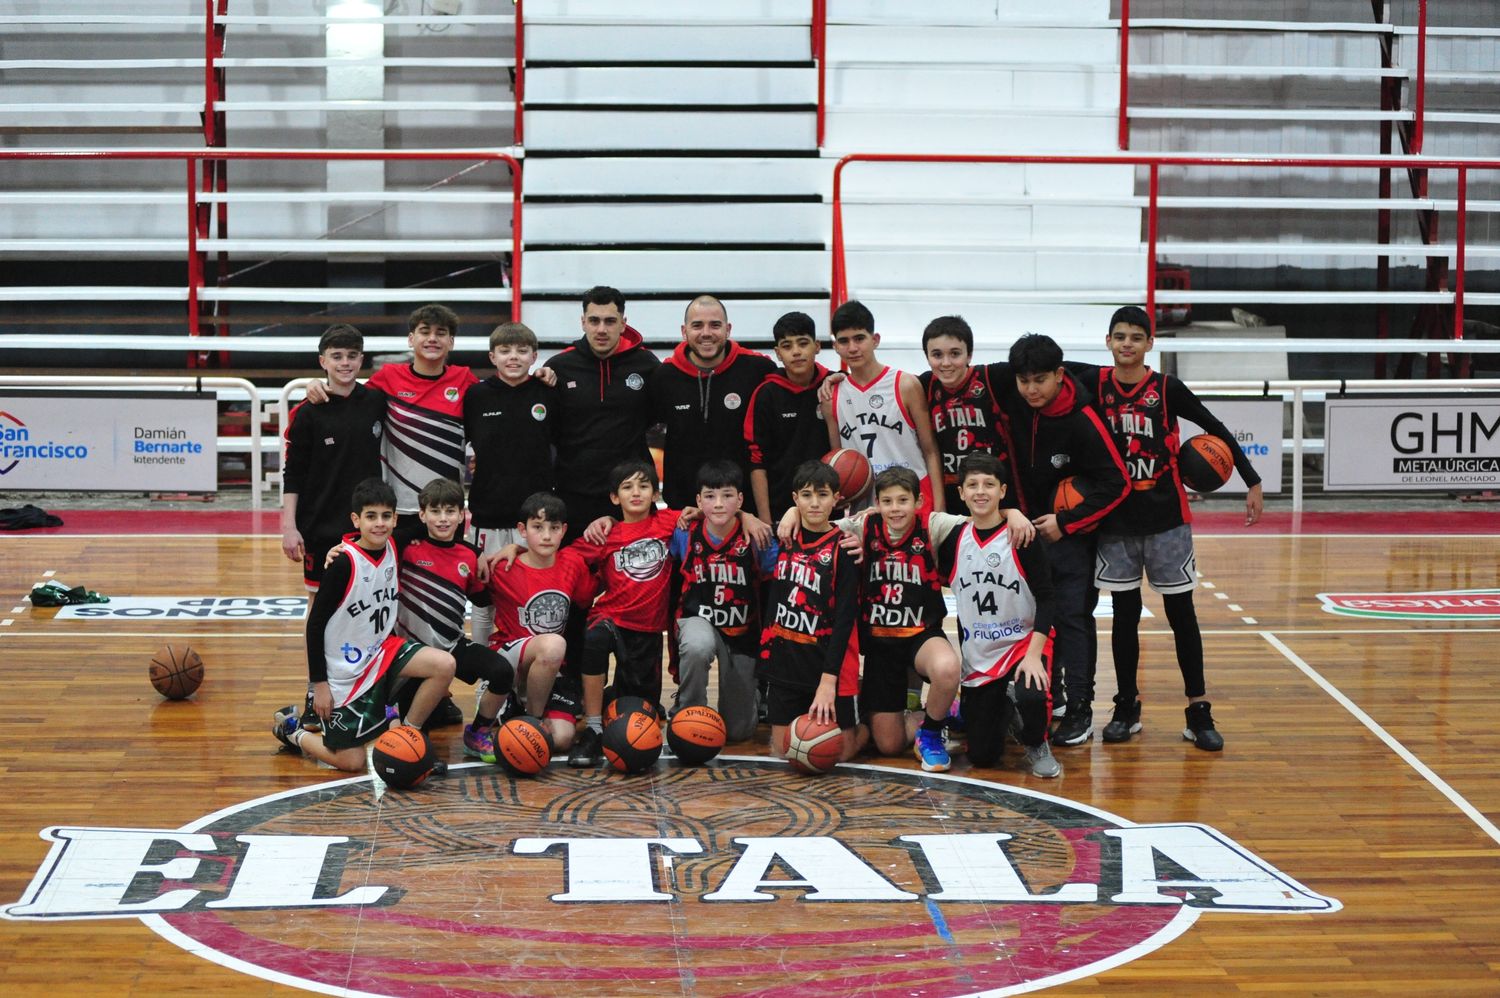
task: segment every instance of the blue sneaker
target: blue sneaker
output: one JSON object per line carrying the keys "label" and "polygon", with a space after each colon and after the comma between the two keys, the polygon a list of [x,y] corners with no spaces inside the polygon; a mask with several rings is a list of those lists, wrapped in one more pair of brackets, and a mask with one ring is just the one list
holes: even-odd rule
{"label": "blue sneaker", "polygon": [[274,713],[272,732],[284,747],[296,753],[301,754],[301,750],[291,736],[299,729],[298,711],[294,705],[289,705]]}
{"label": "blue sneaker", "polygon": [[941,733],[919,728],[915,736],[914,754],[924,772],[942,772],[950,769],[951,761]]}

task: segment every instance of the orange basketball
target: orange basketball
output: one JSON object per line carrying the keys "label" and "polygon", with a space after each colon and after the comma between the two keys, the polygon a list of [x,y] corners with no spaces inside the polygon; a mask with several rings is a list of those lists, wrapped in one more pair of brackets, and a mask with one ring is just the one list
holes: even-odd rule
{"label": "orange basketball", "polygon": [[[1077,484],[1074,476],[1069,476],[1060,480],[1055,487],[1052,503],[1053,512],[1058,513],[1074,508],[1083,502],[1084,497]],[[1085,528],[1080,532],[1088,533],[1098,528],[1096,524]]]}
{"label": "orange basketball", "polygon": [[203,662],[197,652],[186,645],[177,650],[170,644],[160,649],[149,663],[148,672],[153,687],[163,696],[172,700],[180,700],[189,697],[200,687],[204,676]]}
{"label": "orange basketball", "polygon": [[375,741],[371,756],[373,770],[387,785],[395,789],[407,789],[421,784],[431,772],[434,759],[429,742],[418,728],[407,725],[387,729]]}
{"label": "orange basketball", "polygon": [[726,743],[726,728],[722,717],[717,711],[705,706],[690,706],[677,711],[670,720],[667,729],[667,742],[678,759],[685,764],[697,765],[707,762],[718,754]]}
{"label": "orange basketball", "polygon": [[516,717],[508,721],[497,730],[495,741],[497,756],[506,769],[516,775],[532,776],[544,770],[551,761],[551,750],[550,739],[543,723],[533,717]]}
{"label": "orange basketball", "polygon": [[638,712],[647,714],[655,720],[660,720],[660,713],[656,705],[650,701],[638,696],[623,696],[607,700],[602,716],[602,723],[606,727],[623,715]]}
{"label": "orange basketball", "polygon": [[872,479],[872,472],[869,460],[857,450],[841,448],[829,452],[822,457],[823,462],[833,468],[838,475],[840,483],[839,491],[844,501],[852,501],[863,497],[868,490]]}
{"label": "orange basketball", "polygon": [[603,753],[613,767],[621,772],[632,774],[643,772],[655,764],[660,755],[663,743],[661,730],[654,716],[641,712],[635,712],[622,715],[605,728],[602,740]]}
{"label": "orange basketball", "polygon": [[1195,491],[1202,493],[1210,493],[1222,487],[1230,478],[1234,470],[1233,452],[1225,442],[1219,438],[1208,434],[1199,434],[1189,439],[1181,446],[1178,456],[1178,464],[1184,484]]}
{"label": "orange basketball", "polygon": [[807,713],[796,718],[788,728],[781,749],[791,766],[801,772],[812,775],[830,772],[840,761],[844,746],[844,736],[837,724],[817,722]]}

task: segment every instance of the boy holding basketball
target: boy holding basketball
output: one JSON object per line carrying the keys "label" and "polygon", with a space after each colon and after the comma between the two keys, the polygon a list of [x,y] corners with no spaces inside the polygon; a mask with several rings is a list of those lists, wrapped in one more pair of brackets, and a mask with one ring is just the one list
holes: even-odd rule
{"label": "boy holding basketball", "polygon": [[567,531],[568,513],[562,498],[542,491],[523,500],[515,530],[527,547],[506,569],[492,572],[488,585],[495,613],[491,645],[515,671],[517,691],[524,694],[525,709],[543,720],[559,752],[573,745],[581,695],[579,676],[563,669],[568,646],[581,641],[585,616],[594,597],[595,583],[588,567],[572,548],[558,549]]}
{"label": "boy holding basketball", "polygon": [[1188,700],[1184,738],[1205,751],[1221,751],[1224,741],[1215,727],[1205,689],[1202,639],[1191,596],[1197,585],[1189,509],[1178,463],[1179,417],[1186,418],[1226,444],[1247,487],[1246,525],[1256,523],[1263,509],[1263,491],[1260,478],[1231,433],[1180,380],[1151,370],[1144,361],[1154,344],[1149,315],[1137,306],[1119,308],[1111,318],[1106,343],[1114,359],[1114,367],[1099,369],[1095,405],[1106,420],[1124,457],[1132,489],[1124,502],[1104,519],[1098,539],[1096,584],[1113,595],[1114,613],[1111,641],[1118,687],[1112,719],[1102,732],[1104,742],[1125,742],[1142,729],[1138,682],[1141,575],[1162,598]]}
{"label": "boy holding basketball", "polygon": [[273,717],[273,732],[284,745],[343,771],[360,772],[366,768],[364,745],[390,726],[387,708],[401,679],[420,679],[406,722],[419,727],[443,696],[456,671],[452,654],[394,634],[399,593],[397,552],[389,542],[396,516],[396,497],[388,484],[374,478],[358,483],[351,498],[351,519],[360,536],[342,543],[345,556],[329,563],[306,620],[306,641],[309,679],[313,686],[313,709],[322,722],[322,733],[301,727],[295,705],[281,709]]}
{"label": "boy holding basketball", "polygon": [[728,742],[743,741],[753,737],[757,723],[756,643],[760,635],[760,583],[771,576],[777,555],[776,544],[756,546],[742,527],[743,479],[739,466],[734,461],[718,460],[705,463],[698,471],[697,507],[702,516],[673,532],[669,551],[680,567],[681,585],[677,607],[676,632],[678,659],[678,687],[673,712],[689,706],[706,706],[709,668],[716,659],[719,667],[718,711],[724,720]]}
{"label": "boy holding basketball", "polygon": [[768,712],[773,750],[780,748],[793,721],[806,712],[817,723],[836,723],[844,731],[842,760],[848,761],[862,748],[868,732],[857,723],[855,697],[859,687],[859,647],[856,629],[859,579],[857,563],[841,544],[842,533],[829,519],[839,500],[837,472],[819,460],[801,464],[792,475],[793,501],[799,519],[790,539],[780,545],[769,586],[765,623],[761,643],[761,666],[768,683]]}
{"label": "boy holding basketball", "polygon": [[[1093,613],[1099,597],[1094,583],[1095,551],[1093,531],[1110,511],[1123,502],[1130,489],[1124,465],[1108,429],[1091,405],[1091,391],[1064,368],[1062,350],[1049,336],[1028,333],[1014,342],[1008,357],[1016,388],[1006,399],[1020,489],[1039,533],[1049,544],[1048,557],[1056,590],[1054,681],[1065,689],[1067,708],[1053,739],[1063,745],[1079,745],[1091,739],[1093,731],[1092,709],[1097,651],[1097,635]],[[1082,501],[1072,507],[1052,512],[1060,482],[1069,478]]]}

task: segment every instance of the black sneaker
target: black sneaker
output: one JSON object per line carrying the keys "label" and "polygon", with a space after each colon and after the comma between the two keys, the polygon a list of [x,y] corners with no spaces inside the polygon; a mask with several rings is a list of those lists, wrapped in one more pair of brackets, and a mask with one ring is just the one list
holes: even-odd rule
{"label": "black sneaker", "polygon": [[525,709],[520,705],[517,695],[513,692],[508,694],[497,718],[497,725],[502,725],[508,721],[525,715]]}
{"label": "black sneaker", "polygon": [[322,732],[322,719],[313,708],[313,689],[309,687],[306,694],[303,710],[297,725],[302,729],[315,732]]}
{"label": "black sneaker", "polygon": [[1102,740],[1107,743],[1119,743],[1128,741],[1135,733],[1142,731],[1141,716],[1141,702],[1135,698],[1128,704],[1121,703],[1117,697],[1111,721],[1102,730]]}
{"label": "black sneaker", "polygon": [[602,762],[601,734],[588,726],[580,730],[568,756],[568,765],[573,768],[595,768]]}
{"label": "black sneaker", "polygon": [[1222,751],[1224,743],[1223,738],[1216,730],[1211,712],[1211,704],[1207,701],[1200,701],[1188,705],[1185,711],[1187,725],[1183,732],[1184,740],[1192,741],[1197,748],[1206,751]]}
{"label": "black sneaker", "polygon": [[463,725],[465,720],[463,713],[451,696],[445,696],[435,707],[422,727],[424,732],[434,728]]}
{"label": "black sneaker", "polygon": [[1052,741],[1057,744],[1073,746],[1084,744],[1092,738],[1092,711],[1090,706],[1077,709],[1070,707],[1052,736]]}
{"label": "black sneaker", "polygon": [[299,727],[299,723],[294,705],[289,705],[273,713],[272,732],[285,749],[301,755],[301,750],[292,737]]}

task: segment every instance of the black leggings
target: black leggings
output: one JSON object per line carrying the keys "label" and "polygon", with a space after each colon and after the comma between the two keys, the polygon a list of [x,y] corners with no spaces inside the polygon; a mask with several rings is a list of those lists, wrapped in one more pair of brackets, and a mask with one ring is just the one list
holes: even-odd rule
{"label": "black leggings", "polygon": [[[1012,716],[1018,715],[1021,721],[1020,741],[1024,745],[1034,747],[1045,742],[1051,709],[1049,688],[1034,689],[1018,678],[1018,669],[1014,667],[1006,677],[978,687],[961,687],[960,705],[968,743],[968,756],[973,766],[992,767],[1000,760]],[[1015,699],[1010,698],[1013,686]]]}
{"label": "black leggings", "polygon": [[[1140,648],[1139,643],[1139,623],[1142,610],[1142,592],[1139,588],[1113,592],[1113,622],[1111,642],[1120,702],[1131,702],[1139,696],[1137,681]],[[1165,612],[1174,636],[1178,663],[1184,682],[1184,693],[1188,698],[1205,696],[1204,668],[1202,639],[1194,608],[1191,591],[1182,593],[1162,595]]]}

